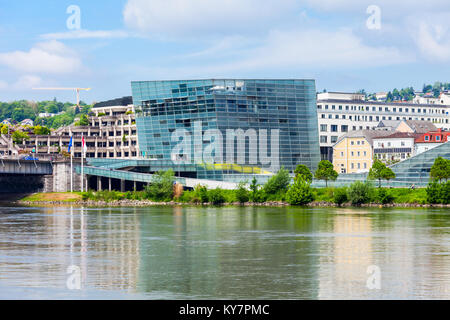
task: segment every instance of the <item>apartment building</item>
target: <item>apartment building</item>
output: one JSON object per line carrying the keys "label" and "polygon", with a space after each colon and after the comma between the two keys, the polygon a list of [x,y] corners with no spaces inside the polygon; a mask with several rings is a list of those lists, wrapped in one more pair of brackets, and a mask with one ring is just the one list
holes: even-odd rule
{"label": "apartment building", "polygon": [[415,154],[419,154],[434,148],[446,142],[450,141],[450,131],[443,131],[440,129],[437,130],[428,132],[420,135],[415,140]]}
{"label": "apartment building", "polygon": [[374,137],[387,136],[392,133],[387,131],[363,130],[356,130],[348,133],[341,137],[333,147],[333,161],[334,169],[339,173],[360,173],[369,171],[373,163],[373,151],[372,147]]}
{"label": "apartment building", "polygon": [[387,136],[377,137],[373,138],[373,148],[374,158],[378,159],[388,165],[405,160],[415,155],[415,139],[422,135],[421,134],[408,132],[395,132]]}
{"label": "apartment building", "polygon": [[74,157],[78,158],[82,156],[82,137],[84,136],[87,148],[86,157],[91,158],[136,158],[140,156],[136,124],[134,107],[131,102],[131,97],[125,97],[125,98],[107,101],[94,105],[89,120],[90,124],[87,126],[77,126],[73,124],[68,126],[62,127],[52,132],[51,135],[30,135],[30,139],[25,141],[21,148],[27,152],[43,153],[50,154],[59,154],[63,150],[67,151],[71,136],[73,136],[73,147]]}
{"label": "apartment building", "polygon": [[366,101],[363,94],[346,93],[336,92],[326,92],[317,95],[317,104],[319,135],[319,140],[321,152],[321,158],[331,160],[333,159],[332,149],[334,144],[344,135],[352,131],[377,129],[378,124],[382,121],[392,121],[411,120],[432,122],[437,128],[450,129],[450,106],[437,104],[394,103],[394,102],[389,103],[372,101]]}

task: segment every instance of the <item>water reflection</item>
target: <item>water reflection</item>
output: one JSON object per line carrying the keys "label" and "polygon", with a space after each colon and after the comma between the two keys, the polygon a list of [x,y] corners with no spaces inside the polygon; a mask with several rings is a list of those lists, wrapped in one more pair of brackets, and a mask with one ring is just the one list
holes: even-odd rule
{"label": "water reflection", "polygon": [[[214,298],[239,299],[283,299],[439,298],[450,298],[449,217],[445,210],[387,210],[268,208],[208,208],[186,207],[120,208],[99,209],[50,207],[46,208],[0,208],[0,297],[14,298],[18,287],[33,291],[29,298],[74,298],[112,298],[116,297],[209,299]],[[67,267],[71,265],[79,266],[81,273],[82,290],[77,293],[66,288]],[[381,290],[371,290],[366,285],[368,277],[367,268],[372,265],[380,266],[381,274]]]}

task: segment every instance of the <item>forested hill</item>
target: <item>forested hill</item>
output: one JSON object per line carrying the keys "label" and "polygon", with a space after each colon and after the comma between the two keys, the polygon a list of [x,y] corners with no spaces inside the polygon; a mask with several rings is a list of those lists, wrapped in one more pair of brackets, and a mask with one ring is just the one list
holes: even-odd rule
{"label": "forested hill", "polygon": [[[90,112],[91,106],[80,101],[80,108],[77,108],[75,104],[67,102],[59,102],[55,100],[49,101],[42,101],[38,102],[22,100],[21,101],[7,102],[0,102],[0,122],[6,119],[10,119],[14,122],[18,123],[25,119],[29,119],[34,120],[35,124],[44,125],[50,128],[56,128],[73,123],[78,114],[87,114]],[[39,118],[39,114],[43,113],[54,114],[56,116]]]}

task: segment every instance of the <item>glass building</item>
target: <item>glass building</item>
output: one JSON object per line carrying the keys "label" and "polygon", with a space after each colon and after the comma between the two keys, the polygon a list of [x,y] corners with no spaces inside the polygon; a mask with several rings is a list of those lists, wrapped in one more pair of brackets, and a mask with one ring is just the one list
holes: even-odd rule
{"label": "glass building", "polygon": [[[292,173],[298,164],[304,164],[314,171],[320,159],[315,84],[314,80],[250,80],[213,79],[209,80],[163,81],[140,81],[132,82],[133,103],[136,109],[136,121],[141,155],[147,158],[161,161],[172,167],[183,176],[195,178],[237,182],[252,179],[255,175],[262,181],[283,166]],[[190,168],[185,170],[178,168]]]}

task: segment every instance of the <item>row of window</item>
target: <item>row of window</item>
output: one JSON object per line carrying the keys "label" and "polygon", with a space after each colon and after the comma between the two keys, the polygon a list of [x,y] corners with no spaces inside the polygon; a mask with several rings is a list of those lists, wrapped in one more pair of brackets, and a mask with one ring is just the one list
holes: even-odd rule
{"label": "row of window", "polygon": [[[444,119],[440,118],[418,118],[408,117],[410,118],[405,117],[401,117],[397,116],[398,117],[387,116],[389,117],[383,116],[371,116],[349,115],[343,115],[335,114],[333,118],[333,114],[321,114],[320,117],[322,119],[338,119],[356,121],[374,122],[378,122],[382,120],[394,120],[398,121],[403,120],[414,120],[431,121],[437,123],[444,123]],[[449,123],[449,119],[445,119],[445,123]]]}
{"label": "row of window", "polygon": [[320,105],[316,105],[319,110],[338,110],[342,111],[345,109],[345,111],[359,111],[366,112],[370,111],[375,112],[392,112],[397,113],[395,112],[416,113],[427,113],[427,109],[429,114],[445,114],[445,109],[440,110],[435,108],[431,108],[425,109],[425,108],[399,107],[384,107],[379,106],[379,107],[372,106],[371,108],[368,106],[350,106],[346,105],[345,108],[342,105],[337,106],[335,105]]}

